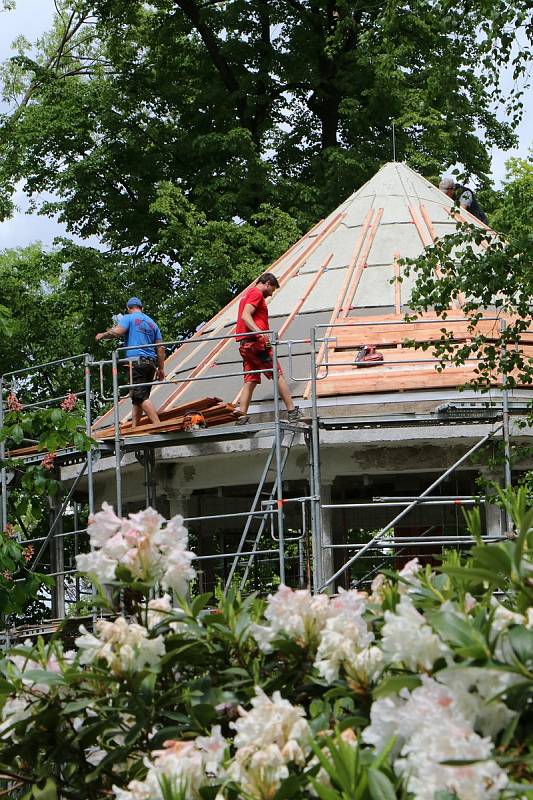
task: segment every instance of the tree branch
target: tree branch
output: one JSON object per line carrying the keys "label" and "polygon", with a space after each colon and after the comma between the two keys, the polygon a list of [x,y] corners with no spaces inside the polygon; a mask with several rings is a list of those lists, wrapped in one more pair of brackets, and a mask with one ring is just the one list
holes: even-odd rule
{"label": "tree branch", "polygon": [[[236,95],[240,90],[240,85],[232,69],[220,50],[219,41],[205,22],[201,19],[200,9],[193,0],[177,0],[177,4],[181,10],[197,30],[201,37],[215,67],[220,75],[225,86],[231,94]],[[237,101],[239,117],[243,118],[245,113],[245,104],[241,97]]]}

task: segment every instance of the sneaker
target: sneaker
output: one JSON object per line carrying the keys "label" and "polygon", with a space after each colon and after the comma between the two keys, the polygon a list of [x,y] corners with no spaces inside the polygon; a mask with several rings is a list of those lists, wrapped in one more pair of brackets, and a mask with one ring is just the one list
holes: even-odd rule
{"label": "sneaker", "polygon": [[298,422],[303,420],[304,416],[302,412],[298,406],[295,406],[295,408],[288,412],[288,421],[292,423],[294,422]]}
{"label": "sneaker", "polygon": [[240,417],[234,422],[235,426],[242,426],[247,425],[250,419],[249,415],[244,415]]}

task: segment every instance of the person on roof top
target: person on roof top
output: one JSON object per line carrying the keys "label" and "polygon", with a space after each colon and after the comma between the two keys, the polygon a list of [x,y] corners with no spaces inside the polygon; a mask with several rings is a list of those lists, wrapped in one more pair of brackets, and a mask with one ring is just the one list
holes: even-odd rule
{"label": "person on roof top", "polygon": [[486,225],[488,225],[488,221],[486,216],[478,202],[475,194],[472,189],[456,183],[454,177],[443,177],[439,184],[439,189],[445,192],[445,194],[464,208]]}
{"label": "person on roof top", "polygon": [[133,297],[128,300],[126,308],[127,313],[120,320],[118,324],[106,331],[96,335],[96,341],[100,341],[105,339],[124,338],[126,347],[131,348],[125,351],[127,359],[132,361],[131,384],[142,384],[129,389],[132,402],[132,423],[134,427],[138,427],[143,411],[154,425],[159,423],[160,419],[150,398],[151,384],[155,377],[160,381],[164,380],[165,376],[164,368],[165,352],[159,327],[150,317],[143,312],[143,303],[139,298]]}
{"label": "person on roof top", "polygon": [[[262,333],[269,330],[269,319],[266,298],[271,297],[279,286],[277,278],[271,273],[264,273],[243,295],[239,303],[236,331],[240,354],[243,361],[244,385],[240,397],[240,410],[242,414],[236,421],[235,425],[245,425],[249,420],[247,413],[255,387],[260,384],[262,374],[272,380],[273,373],[272,347],[268,336]],[[300,410],[294,404],[288,385],[278,362],[277,366],[279,394],[287,409],[289,422],[296,422],[303,418]],[[262,373],[256,370],[268,370]]]}

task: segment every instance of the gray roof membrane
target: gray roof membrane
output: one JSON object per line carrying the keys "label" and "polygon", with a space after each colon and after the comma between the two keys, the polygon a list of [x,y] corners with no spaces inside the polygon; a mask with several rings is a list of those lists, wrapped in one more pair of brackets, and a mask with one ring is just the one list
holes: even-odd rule
{"label": "gray roof membrane", "polygon": [[[360,277],[352,298],[350,316],[380,315],[394,313],[395,294],[393,262],[396,256],[413,258],[422,254],[433,233],[440,237],[455,230],[458,223],[451,214],[453,203],[445,194],[403,163],[388,163],[370,180],[348,198],[265,271],[273,271],[283,284],[268,304],[272,328],[278,330],[295,308],[301,307],[284,334],[284,339],[307,339],[314,324],[330,321],[348,277],[350,266],[358,267],[351,275]],[[238,302],[237,296],[212,321],[206,321],[203,332],[193,343],[182,345],[166,362],[168,378],[187,378],[204,359],[209,364],[201,372],[203,380],[195,381],[173,402],[178,405],[200,397],[216,395],[229,402],[235,398],[242,384],[241,361],[234,339],[209,361],[219,342],[207,340],[207,336],[230,334],[236,321]],[[309,373],[309,359],[305,347],[299,346],[295,348],[294,370],[300,377]],[[178,389],[172,384],[152,390],[152,397],[157,408]],[[411,274],[401,285],[402,314],[407,306],[415,277]],[[254,395],[254,404],[272,398],[272,386],[264,382]],[[295,382],[292,388],[297,397],[306,384]],[[318,272],[329,257],[329,264],[312,289]],[[121,403],[121,417],[129,410],[129,400]],[[286,374],[289,368],[287,355],[280,355]],[[230,378],[228,372],[238,373]]]}

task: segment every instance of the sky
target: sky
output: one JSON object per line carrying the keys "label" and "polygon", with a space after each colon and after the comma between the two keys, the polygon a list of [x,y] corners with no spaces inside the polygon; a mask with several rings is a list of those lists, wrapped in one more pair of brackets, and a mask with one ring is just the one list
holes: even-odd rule
{"label": "sky", "polygon": [[[31,43],[50,27],[54,9],[53,0],[16,0],[16,7],[14,11],[0,13],[0,63],[12,55],[11,46],[14,39],[22,33]],[[54,237],[65,234],[65,228],[53,219],[25,213],[28,204],[23,192],[18,190],[15,197],[15,203],[19,209],[10,220],[0,223],[0,249],[11,247],[21,247],[39,239],[47,247],[52,245]],[[500,184],[505,174],[505,161],[511,156],[527,157],[529,148],[533,146],[533,92],[530,90],[525,101],[525,115],[517,132],[519,137],[519,147],[509,151],[493,150],[492,172],[496,185]],[[0,111],[3,104],[0,99]]]}

